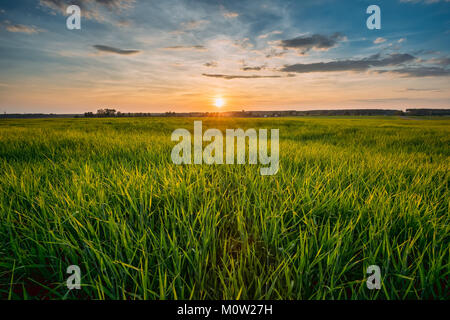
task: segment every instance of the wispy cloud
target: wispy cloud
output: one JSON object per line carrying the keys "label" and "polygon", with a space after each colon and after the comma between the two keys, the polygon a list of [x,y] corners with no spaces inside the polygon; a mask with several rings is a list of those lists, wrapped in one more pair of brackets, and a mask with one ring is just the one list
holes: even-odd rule
{"label": "wispy cloud", "polygon": [[230,11],[225,8],[224,5],[219,5],[221,13],[222,11],[222,16],[226,18],[227,19],[233,19],[239,17],[239,14],[236,12]]}
{"label": "wispy cloud", "polygon": [[418,67],[407,67],[398,69],[390,70],[378,70],[375,72],[382,73],[389,73],[398,74],[404,77],[443,77],[450,76],[450,70],[445,68],[435,67],[420,66]]}
{"label": "wispy cloud", "polygon": [[386,42],[386,39],[381,37],[378,37],[378,39],[377,37],[375,41],[374,39],[374,44],[378,44]]}
{"label": "wispy cloud", "polygon": [[286,75],[288,76],[274,75],[247,75],[249,76],[243,75],[236,75],[216,74],[207,74],[203,73],[202,75],[207,77],[220,78],[228,80],[237,79],[253,79],[272,78],[278,78],[293,77],[296,75],[290,74]]}
{"label": "wispy cloud", "polygon": [[226,12],[222,14],[224,15],[223,16],[226,18],[231,19],[235,18],[239,16],[239,14],[235,12]]}
{"label": "wispy cloud", "polygon": [[267,52],[265,57],[269,59],[272,58],[281,58],[286,55],[287,51],[277,51],[276,49],[272,48]]}
{"label": "wispy cloud", "polygon": [[184,34],[190,31],[202,29],[205,26],[210,23],[210,21],[203,19],[199,19],[201,20],[191,20],[186,22],[182,22],[180,25],[179,29],[175,30],[170,33],[175,34],[181,35],[179,34]]}
{"label": "wispy cloud", "polygon": [[416,92],[439,92],[443,91],[439,89],[427,88],[408,88],[403,91]]}
{"label": "wispy cloud", "polygon": [[5,21],[3,24],[6,30],[10,32],[19,33],[34,34],[42,32],[46,31],[35,26],[30,26],[19,24],[10,24],[9,21]]}
{"label": "wispy cloud", "polygon": [[273,35],[280,34],[282,33],[282,31],[276,30],[265,34],[263,34],[258,36],[259,39],[265,39]]}
{"label": "wispy cloud", "polygon": [[181,25],[183,29],[188,30],[198,29],[199,28],[209,23],[209,21],[207,20],[201,19],[203,20],[194,20],[182,23]]}

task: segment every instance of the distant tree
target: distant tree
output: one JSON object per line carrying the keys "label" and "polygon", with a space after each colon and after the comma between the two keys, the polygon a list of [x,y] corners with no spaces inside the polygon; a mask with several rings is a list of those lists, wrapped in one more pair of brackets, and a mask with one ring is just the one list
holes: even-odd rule
{"label": "distant tree", "polygon": [[97,110],[97,116],[102,117],[111,117],[116,115],[116,111],[115,109],[111,109],[105,108],[106,109],[101,109]]}
{"label": "distant tree", "polygon": [[116,110],[114,109],[105,109],[106,115],[109,116],[115,116],[116,112]]}

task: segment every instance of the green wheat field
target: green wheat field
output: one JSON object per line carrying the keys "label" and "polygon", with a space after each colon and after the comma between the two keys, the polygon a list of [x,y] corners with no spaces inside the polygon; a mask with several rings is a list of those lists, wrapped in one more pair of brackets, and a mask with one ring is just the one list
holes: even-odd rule
{"label": "green wheat field", "polygon": [[[449,202],[450,118],[354,117],[253,119],[226,118],[139,118],[0,120],[0,298],[5,299],[449,299],[450,206]],[[203,128],[231,129],[263,128],[280,130],[280,169],[275,176],[260,176],[259,165],[176,165],[171,162],[171,133],[178,128],[185,128],[192,132],[194,120],[203,120]],[[366,268],[375,264],[381,267],[382,286],[380,290],[368,290]],[[80,265],[82,275],[81,290],[67,290],[68,265]]]}

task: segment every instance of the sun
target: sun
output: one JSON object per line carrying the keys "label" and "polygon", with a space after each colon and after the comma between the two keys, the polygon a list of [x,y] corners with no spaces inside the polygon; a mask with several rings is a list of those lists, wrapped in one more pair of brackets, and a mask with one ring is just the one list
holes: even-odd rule
{"label": "sun", "polygon": [[214,105],[218,108],[220,108],[224,106],[225,104],[225,100],[222,98],[215,98],[214,103]]}

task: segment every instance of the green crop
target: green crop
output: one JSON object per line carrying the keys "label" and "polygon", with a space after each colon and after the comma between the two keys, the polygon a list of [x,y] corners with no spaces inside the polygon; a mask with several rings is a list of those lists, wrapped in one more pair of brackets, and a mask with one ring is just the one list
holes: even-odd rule
{"label": "green crop", "polygon": [[[301,118],[256,119],[226,118],[161,118],[0,120],[0,297],[4,299],[449,299],[449,200],[450,122],[449,118],[409,119],[392,117],[326,118]],[[275,176],[260,176],[259,165],[174,165],[170,156],[175,143],[170,140],[172,131],[178,128],[192,129],[194,120],[202,120],[204,128],[231,129],[259,128],[280,130],[280,170]],[[68,265],[79,265],[82,272],[82,290],[69,290],[66,286]],[[382,290],[369,290],[366,285],[368,265],[379,265],[382,273]]]}

